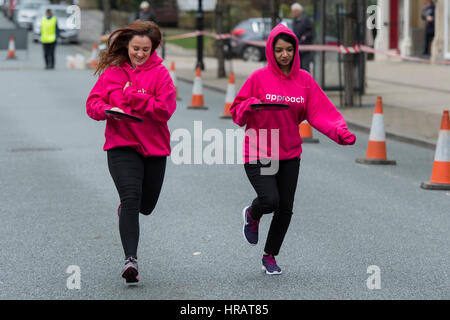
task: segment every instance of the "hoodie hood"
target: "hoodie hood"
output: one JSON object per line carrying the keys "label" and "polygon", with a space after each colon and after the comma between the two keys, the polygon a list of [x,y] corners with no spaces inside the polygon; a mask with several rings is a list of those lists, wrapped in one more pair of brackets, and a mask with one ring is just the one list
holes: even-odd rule
{"label": "hoodie hood", "polygon": [[[266,57],[268,62],[268,66],[271,71],[283,78],[294,76],[299,72],[300,68],[299,49],[299,45],[298,40],[293,31],[284,25],[280,23],[274,28],[272,30],[269,35],[268,39],[266,43]],[[294,55],[291,70],[289,75],[285,75],[278,65],[275,58],[273,48],[274,40],[280,33],[283,33],[293,37],[296,44],[294,50]]]}

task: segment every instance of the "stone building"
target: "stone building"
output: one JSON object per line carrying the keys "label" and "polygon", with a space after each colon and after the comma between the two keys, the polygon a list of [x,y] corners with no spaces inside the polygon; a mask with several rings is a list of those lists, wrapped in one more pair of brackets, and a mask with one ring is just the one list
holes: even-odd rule
{"label": "stone building", "polygon": [[[380,30],[377,30],[377,36],[375,40],[375,49],[400,53],[406,56],[421,56],[425,43],[425,24],[421,17],[422,8],[424,7],[426,0],[378,0],[378,6],[383,22]],[[450,59],[450,0],[435,0],[435,36],[432,44],[431,55],[431,59]],[[376,55],[376,59],[387,59],[382,55]]]}

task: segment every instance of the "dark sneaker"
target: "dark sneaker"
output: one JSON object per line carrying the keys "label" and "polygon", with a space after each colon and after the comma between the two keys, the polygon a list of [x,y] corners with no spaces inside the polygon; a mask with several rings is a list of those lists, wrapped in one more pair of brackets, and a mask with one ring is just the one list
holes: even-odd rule
{"label": "dark sneaker", "polygon": [[271,275],[276,274],[281,274],[282,272],[278,265],[277,264],[275,259],[273,255],[263,255],[262,262],[263,265],[262,268],[266,273],[267,274]]}
{"label": "dark sneaker", "polygon": [[130,258],[125,259],[125,266],[122,272],[122,276],[125,280],[125,284],[130,285],[137,285],[137,284],[139,280],[137,259],[133,257],[128,257]]}
{"label": "dark sneaker", "polygon": [[121,203],[119,203],[117,210],[117,216],[120,217],[120,215]]}
{"label": "dark sneaker", "polygon": [[256,220],[251,217],[249,213],[249,208],[251,207],[247,207],[243,209],[243,221],[244,219],[243,228],[243,234],[245,239],[252,245],[256,245],[258,242],[258,236],[259,224],[260,220]]}

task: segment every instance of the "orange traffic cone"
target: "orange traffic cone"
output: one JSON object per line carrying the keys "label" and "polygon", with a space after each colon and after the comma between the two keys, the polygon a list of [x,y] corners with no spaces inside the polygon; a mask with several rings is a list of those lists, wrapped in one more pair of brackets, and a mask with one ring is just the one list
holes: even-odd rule
{"label": "orange traffic cone", "polygon": [[231,118],[230,108],[235,98],[235,80],[234,73],[230,72],[229,76],[229,80],[227,88],[225,100],[224,111],[223,115],[220,116],[220,118]]}
{"label": "orange traffic cone", "polygon": [[382,99],[383,98],[379,97],[377,99],[373,117],[366,156],[366,158],[360,159],[356,159],[356,163],[369,164],[377,164],[392,165],[396,165],[396,160],[387,160],[386,149],[386,140],[384,126]]}
{"label": "orange traffic cone", "polygon": [[315,138],[313,138],[313,134],[311,125],[310,125],[306,120],[299,124],[299,133],[301,137],[303,142],[308,143],[319,143],[319,140]]}
{"label": "orange traffic cone", "polygon": [[196,75],[194,79],[191,104],[188,108],[189,109],[208,109],[208,108],[204,106],[203,89],[203,87],[201,75],[201,71],[200,67],[196,67]]}
{"label": "orange traffic cone", "polygon": [[98,43],[94,43],[92,52],[91,56],[89,60],[89,68],[92,69],[96,69],[98,65],[99,59],[99,52]]}
{"label": "orange traffic cone", "polygon": [[430,182],[422,182],[421,187],[425,189],[442,190],[450,190],[450,126],[449,111],[445,110],[443,113],[442,121],[437,143],[433,167]]}
{"label": "orange traffic cone", "polygon": [[13,35],[11,35],[10,38],[8,48],[8,54],[7,59],[15,59],[16,57],[15,50],[16,52],[15,45],[15,39]]}
{"label": "orange traffic cone", "polygon": [[176,77],[175,64],[174,62],[171,62],[171,66],[169,72],[170,75],[172,80],[175,87],[176,93],[176,98],[177,100],[181,100],[181,99],[178,95],[177,81]]}
{"label": "orange traffic cone", "polygon": [[107,48],[107,43],[109,36],[109,34],[104,34],[102,35],[101,36],[100,41],[99,50],[106,50]]}

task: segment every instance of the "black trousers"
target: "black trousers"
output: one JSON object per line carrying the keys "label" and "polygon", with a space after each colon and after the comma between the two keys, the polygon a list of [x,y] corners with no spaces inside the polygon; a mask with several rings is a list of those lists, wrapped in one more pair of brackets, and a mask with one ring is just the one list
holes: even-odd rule
{"label": "black trousers", "polygon": [[120,199],[119,229],[122,244],[126,258],[132,256],[137,257],[137,250],[139,238],[139,213],[149,215],[155,207],[158,200],[164,179],[167,157],[144,157],[132,148],[124,147],[111,149],[107,151],[108,163],[109,170],[118,192]]}
{"label": "black trousers", "polygon": [[251,205],[250,212],[251,217],[258,220],[265,214],[274,213],[268,234],[265,246],[265,252],[274,256],[278,254],[289,226],[291,219],[300,166],[300,158],[279,161],[279,168],[277,173],[273,175],[261,175],[261,169],[264,165],[259,162],[255,164],[246,163],[244,166],[247,175],[258,196],[253,201]]}
{"label": "black trousers", "polygon": [[54,43],[43,44],[44,54],[44,59],[46,64],[46,68],[51,68],[52,70],[55,66],[55,54],[56,42],[52,42]]}

